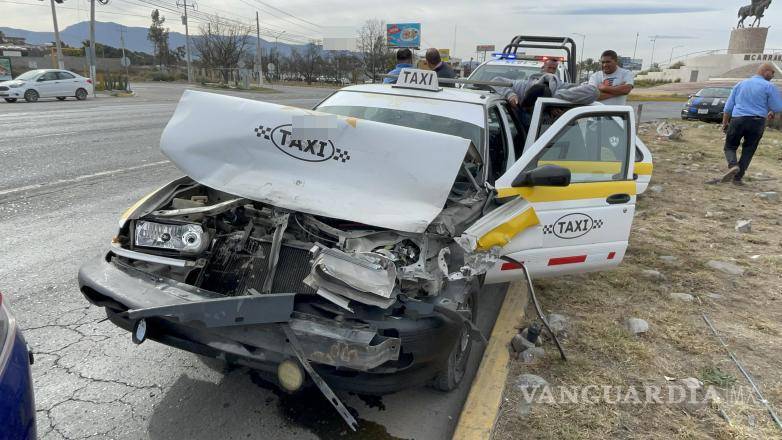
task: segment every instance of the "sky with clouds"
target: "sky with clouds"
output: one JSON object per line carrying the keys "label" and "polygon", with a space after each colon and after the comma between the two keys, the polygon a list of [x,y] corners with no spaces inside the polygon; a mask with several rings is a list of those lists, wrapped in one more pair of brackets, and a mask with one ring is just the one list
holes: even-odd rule
{"label": "sky with clouds", "polygon": [[[634,51],[648,63],[652,52],[652,37],[657,35],[654,59],[666,63],[674,47],[674,56],[712,49],[723,49],[727,47],[731,28],[736,26],[738,8],[751,0],[628,1],[552,0],[543,1],[517,0],[427,0],[365,1],[345,0],[197,0],[199,11],[254,23],[255,10],[260,10],[262,25],[286,34],[315,38],[349,33],[368,19],[380,19],[389,22],[421,22],[424,46],[455,49],[454,55],[466,58],[473,57],[476,44],[494,44],[500,48],[515,35],[570,35],[581,45],[581,34],[585,35],[586,57],[596,57],[604,49],[611,48],[625,56],[632,56]],[[0,26],[50,32],[52,28],[48,1],[26,0],[0,0]],[[176,9],[174,0],[111,0],[107,5],[97,5],[97,20],[114,21],[130,26],[149,26],[150,2]],[[67,0],[57,8],[61,28],[88,18],[88,0]],[[782,48],[782,30],[776,31],[772,24],[782,23],[782,0],[765,12],[764,25],[772,25],[766,49]],[[183,28],[173,11],[163,10],[173,31],[184,32]]]}

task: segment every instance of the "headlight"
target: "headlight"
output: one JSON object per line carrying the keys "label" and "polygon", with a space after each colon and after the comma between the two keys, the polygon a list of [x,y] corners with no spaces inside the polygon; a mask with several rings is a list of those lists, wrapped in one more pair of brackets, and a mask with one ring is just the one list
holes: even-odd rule
{"label": "headlight", "polygon": [[204,250],[208,242],[206,235],[200,225],[190,224],[175,225],[171,224],[164,224],[145,221],[137,221],[135,231],[135,245],[145,247],[174,250],[179,251],[184,254],[197,254]]}
{"label": "headlight", "polygon": [[19,88],[23,86],[25,84],[23,83],[12,83],[8,85],[10,86],[8,87],[13,88]]}

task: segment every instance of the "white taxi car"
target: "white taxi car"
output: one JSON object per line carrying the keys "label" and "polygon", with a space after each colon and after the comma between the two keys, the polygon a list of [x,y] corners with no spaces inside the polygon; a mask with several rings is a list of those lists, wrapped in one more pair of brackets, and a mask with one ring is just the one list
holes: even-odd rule
{"label": "white taxi car", "polygon": [[79,100],[85,100],[93,90],[93,85],[91,79],[83,77],[71,71],[55,69],[39,69],[26,72],[9,81],[0,82],[0,97],[11,103],[23,98],[28,102],[36,102],[40,98],[56,98],[63,101],[68,97],[73,97]]}
{"label": "white taxi car", "polygon": [[456,389],[463,377],[476,330],[473,322],[482,284],[523,278],[523,270],[498,258],[512,255],[536,277],[608,269],[621,263],[627,247],[637,195],[646,189],[652,170],[652,156],[636,135],[631,106],[577,105],[554,99],[538,100],[528,134],[517,122],[506,101],[498,93],[439,87],[434,71],[403,70],[396,85],[358,85],[341,89],[322,101],[313,111],[210,93],[186,91],[162,136],[161,149],[186,175],[140,200],[124,214],[107,254],[82,266],[79,276],[80,289],[89,302],[105,308],[111,322],[131,332],[137,344],[147,339],[271,372],[288,391],[300,388],[304,379],[303,366],[322,391],[328,385],[367,394],[380,394],[427,383],[441,390]]}

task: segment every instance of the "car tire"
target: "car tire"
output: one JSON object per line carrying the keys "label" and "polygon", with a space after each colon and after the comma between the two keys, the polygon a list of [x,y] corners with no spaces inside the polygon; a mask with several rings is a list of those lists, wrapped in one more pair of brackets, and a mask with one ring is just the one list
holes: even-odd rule
{"label": "car tire", "polygon": [[[467,366],[473,343],[472,328],[469,322],[466,321],[462,323],[462,327],[459,335],[456,339],[447,360],[445,367],[439,371],[432,381],[430,386],[440,391],[449,392],[458,388],[466,373]],[[464,307],[468,308],[471,313],[471,321],[474,323],[477,317],[477,302],[479,287],[472,291]],[[478,282],[478,287],[482,284]]]}
{"label": "car tire", "polygon": [[57,100],[64,101],[66,98],[67,97],[56,97]]}
{"label": "car tire", "polygon": [[24,97],[25,101],[30,102],[37,102],[39,98],[39,96],[38,92],[32,89],[30,89],[25,92]]}
{"label": "car tire", "polygon": [[87,99],[88,93],[85,88],[80,88],[76,90],[75,94],[75,98],[80,101],[85,100]]}
{"label": "car tire", "polygon": [[16,98],[4,98],[6,102],[10,103],[14,103],[18,101],[17,100]]}

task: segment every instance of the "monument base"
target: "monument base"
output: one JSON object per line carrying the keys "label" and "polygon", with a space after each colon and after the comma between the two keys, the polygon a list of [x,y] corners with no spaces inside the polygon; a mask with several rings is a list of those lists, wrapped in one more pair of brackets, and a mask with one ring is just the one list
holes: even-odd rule
{"label": "monument base", "polygon": [[728,47],[728,54],[764,53],[769,27],[748,27],[746,28],[738,28],[732,30]]}

